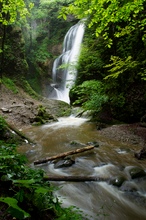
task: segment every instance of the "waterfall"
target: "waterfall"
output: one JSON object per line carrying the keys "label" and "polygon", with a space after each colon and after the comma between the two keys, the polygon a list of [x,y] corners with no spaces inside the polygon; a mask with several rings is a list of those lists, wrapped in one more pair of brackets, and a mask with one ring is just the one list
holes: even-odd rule
{"label": "waterfall", "polygon": [[84,31],[84,25],[82,21],[80,21],[80,22],[70,28],[66,35],[64,39],[63,46],[63,50],[61,55],[54,61],[52,73],[52,78],[53,82],[51,85],[51,93],[50,93],[48,98],[50,99],[54,99],[61,100],[69,104],[70,104],[69,92],[75,81],[77,76],[77,71],[76,66],[78,59],[80,51],[81,44],[83,39]]}

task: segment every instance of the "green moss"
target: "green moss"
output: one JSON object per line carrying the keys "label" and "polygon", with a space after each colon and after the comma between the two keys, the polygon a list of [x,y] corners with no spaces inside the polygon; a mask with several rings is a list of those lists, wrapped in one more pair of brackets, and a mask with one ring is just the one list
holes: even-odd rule
{"label": "green moss", "polygon": [[28,81],[23,78],[22,77],[21,84],[21,85],[25,92],[29,94],[29,95],[35,99],[39,99],[40,97],[32,88],[28,82]]}
{"label": "green moss", "polygon": [[3,76],[2,81],[5,86],[16,94],[20,91],[18,89],[17,87],[13,81],[12,79],[5,77],[4,78]]}

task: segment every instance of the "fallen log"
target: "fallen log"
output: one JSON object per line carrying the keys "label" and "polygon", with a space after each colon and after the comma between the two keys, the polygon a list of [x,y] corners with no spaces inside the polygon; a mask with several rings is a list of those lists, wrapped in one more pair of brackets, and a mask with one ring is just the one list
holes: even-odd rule
{"label": "fallen log", "polygon": [[107,179],[102,178],[94,176],[44,176],[43,180],[44,179],[46,181],[67,181],[78,182],[93,181],[107,181]]}
{"label": "fallen log", "polygon": [[54,160],[59,158],[63,158],[67,156],[83,152],[90,150],[94,148],[94,146],[86,146],[86,147],[74,150],[59,154],[55,156],[50,157],[43,159],[35,161],[34,160],[34,165],[45,163],[49,161]]}
{"label": "fallen log", "polygon": [[7,123],[8,129],[9,129],[13,131],[19,136],[23,139],[26,139],[28,142],[33,144],[35,142],[29,138],[17,129],[12,125]]}

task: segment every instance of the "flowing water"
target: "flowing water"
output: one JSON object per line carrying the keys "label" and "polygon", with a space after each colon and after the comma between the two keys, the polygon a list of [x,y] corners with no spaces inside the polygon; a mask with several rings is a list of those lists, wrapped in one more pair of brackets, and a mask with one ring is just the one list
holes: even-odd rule
{"label": "flowing water", "polygon": [[55,155],[59,153],[70,151],[82,146],[70,144],[73,142],[85,144],[89,142],[98,142],[99,146],[90,151],[74,155],[72,157],[76,163],[69,167],[55,169],[53,163],[49,162],[48,163],[35,166],[45,170],[48,175],[61,175],[66,176],[70,175],[81,176],[94,176],[111,180],[119,176],[123,176],[127,180],[119,187],[112,185],[110,181],[105,181],[67,182],[63,181],[51,183],[61,187],[56,193],[62,202],[64,207],[74,205],[80,208],[84,214],[88,214],[88,219],[94,220],[98,219],[119,220],[142,220],[146,219],[146,178],[136,179],[131,179],[129,172],[130,169],[135,166],[142,167],[144,170],[146,166],[146,161],[134,159],[134,151],[138,149],[138,146],[123,144],[106,138],[100,135],[96,128],[95,124],[90,122],[86,119],[80,118],[69,117],[67,118],[60,118],[58,122],[45,125],[24,130],[27,135],[37,142],[37,145],[31,146],[26,145],[21,147],[21,152],[26,152],[26,153],[33,168],[33,161]]}
{"label": "flowing water", "polygon": [[76,67],[78,58],[79,57],[80,49],[84,33],[84,25],[82,21],[80,21],[80,22],[70,28],[66,35],[64,39],[63,48],[62,54],[54,61],[52,73],[52,77],[53,81],[50,89],[51,91],[48,98],[50,99],[54,99],[61,100],[65,102],[70,103],[69,94],[70,89],[73,85],[76,79],[77,75],[77,71]]}

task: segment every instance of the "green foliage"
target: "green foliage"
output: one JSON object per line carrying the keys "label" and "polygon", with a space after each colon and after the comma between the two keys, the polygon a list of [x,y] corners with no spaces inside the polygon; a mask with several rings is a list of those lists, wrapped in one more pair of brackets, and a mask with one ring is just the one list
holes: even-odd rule
{"label": "green foliage", "polygon": [[130,72],[131,76],[131,78],[135,76],[134,71],[136,72],[137,67],[139,64],[139,62],[137,61],[132,61],[132,57],[130,56],[127,57],[126,60],[124,60],[120,58],[115,56],[111,56],[111,61],[113,62],[105,66],[105,68],[109,68],[108,72],[111,73],[104,78],[105,79],[107,79],[111,77],[111,78],[115,78],[115,79],[119,77],[119,75],[125,73],[126,71]]}
{"label": "green foliage", "polygon": [[44,124],[47,122],[50,116],[47,112],[45,107],[41,105],[39,105],[38,110],[38,112],[36,116],[35,120],[37,123],[37,125]]}
{"label": "green foliage", "polygon": [[41,105],[39,105],[37,111],[38,109],[38,112],[35,118],[35,122],[37,122],[37,125],[44,124],[48,122],[48,120],[54,120],[54,117],[50,114],[47,112],[45,107]]}
{"label": "green foliage", "polygon": [[[25,56],[24,45],[24,41],[22,35],[21,29],[17,26],[8,26],[6,30],[7,30],[3,52],[3,63],[2,67],[3,75],[4,76],[11,78],[16,79],[19,81],[21,76],[26,76],[26,74],[28,71],[28,65]],[[2,56],[1,57],[2,59]]]}
{"label": "green foliage", "polygon": [[[137,30],[137,28],[141,31],[143,31],[146,25],[145,12],[145,0],[136,1],[132,0],[126,1],[117,0],[113,1],[106,0],[98,1],[92,1],[90,4],[88,0],[75,0],[73,4],[69,5],[68,7],[64,7],[61,12],[60,15],[66,19],[67,15],[70,14],[74,14],[78,19],[87,18],[87,23],[89,27],[90,28],[96,25],[95,33],[98,38],[101,34],[107,43],[107,46],[110,48],[113,42],[113,38],[110,36],[112,35],[117,38],[126,35],[133,33],[133,31]],[[141,34],[141,39],[145,39],[145,33],[143,32],[142,36]]]}
{"label": "green foliage", "polygon": [[[25,32],[24,35],[27,41],[26,44],[26,50],[28,50],[28,57],[31,61],[39,63],[45,63],[48,58],[52,58],[53,57],[52,52],[49,52],[48,47],[51,43],[51,45],[55,43],[60,43],[60,39],[63,39],[65,33],[69,25],[69,23],[65,23],[64,21],[60,19],[58,21],[57,17],[61,6],[64,5],[68,4],[68,2],[72,2],[66,0],[62,1],[58,0],[54,1],[49,1],[41,0],[38,5],[37,1],[35,1],[35,5],[32,10],[31,19],[28,19],[27,30],[27,36]],[[36,22],[36,27],[35,27],[32,32],[32,22]],[[24,31],[26,32],[26,28]]]}
{"label": "green foliage", "polygon": [[[58,215],[59,217],[55,220],[64,220],[68,219],[73,220],[82,220],[83,218],[82,212],[75,207],[74,206],[70,206],[72,207],[66,208],[64,209],[62,213],[62,209],[61,211],[59,207],[58,211]],[[85,218],[84,216],[84,220],[88,220]]]}
{"label": "green foliage", "polygon": [[24,91],[34,98],[37,99],[39,99],[39,95],[34,91],[28,82],[28,81],[23,78],[21,78],[21,86],[24,90]]}
{"label": "green foliage", "polygon": [[42,95],[42,89],[41,76],[40,77],[39,73],[36,72],[35,75],[32,74],[27,77],[27,81],[28,83],[31,87],[37,94]]}
{"label": "green foliage", "polygon": [[0,197],[0,201],[5,203],[8,204],[9,207],[7,211],[13,216],[11,217],[14,217],[18,219],[24,219],[30,217],[29,213],[28,213],[23,210],[17,205],[18,201],[16,199],[9,197],[7,197],[3,198],[5,197]]}
{"label": "green foliage", "polygon": [[[37,169],[35,170],[30,168],[25,165],[27,159],[22,155],[18,154],[16,150],[16,145],[12,144],[7,144],[1,141],[0,144],[0,185],[1,189],[0,196],[0,207],[2,207],[2,203],[9,205],[5,207],[7,212],[13,217],[21,220],[26,218],[33,219],[60,219],[67,219],[71,217],[71,213],[77,220],[82,219],[80,214],[71,207],[66,209],[61,208],[61,206],[57,198],[54,197],[53,192],[56,189],[43,179],[44,175],[44,171]],[[4,217],[6,214],[1,211],[1,217]],[[80,218],[77,217],[80,216]]]}
{"label": "green foliage", "polygon": [[145,91],[145,84],[141,78],[142,78],[142,74],[141,74],[143,67],[142,63],[135,61],[132,60],[132,57],[129,56],[128,58],[124,60],[118,57],[113,56],[111,59],[112,63],[109,64],[104,67],[108,70],[107,75],[104,79],[105,81],[105,91],[109,98],[109,101],[114,118],[115,117],[120,120],[129,122],[133,121],[140,120],[145,111],[146,102]]}
{"label": "green foliage", "polygon": [[0,168],[1,179],[4,180],[17,179],[21,177],[23,170],[24,172],[24,168],[23,164],[26,162],[26,158],[22,155],[19,155],[16,151],[16,145],[14,144],[4,144],[4,143],[2,140],[0,143],[0,164],[1,170]]}
{"label": "green foliage", "polygon": [[52,55],[52,54],[49,53],[47,49],[48,43],[48,39],[44,39],[40,48],[39,46],[37,51],[36,49],[34,55],[36,55],[35,59],[37,63],[38,62],[43,62],[47,59],[53,56]]}
{"label": "green foliage", "polygon": [[91,81],[85,81],[80,85],[74,88],[73,88],[72,92],[76,94],[77,96],[77,100],[72,104],[78,104],[82,105],[82,107],[86,110],[93,110],[97,112],[99,112],[104,104],[107,102],[108,98],[104,93],[104,91],[102,83],[99,81],[93,80],[89,80]]}
{"label": "green foliage", "polygon": [[[25,1],[23,0],[0,0],[1,8],[0,19],[0,23],[3,23],[1,24],[6,25],[14,23],[18,18],[22,18],[24,19],[29,13],[27,7],[26,9]],[[33,6],[32,2],[31,4],[30,2],[29,8],[32,8]]]}
{"label": "green foliage", "polygon": [[12,91],[16,94],[19,92],[17,87],[13,81],[12,79],[5,77],[3,77],[2,81],[6,87]]}
{"label": "green foliage", "polygon": [[0,138],[2,134],[3,135],[6,130],[7,126],[7,125],[3,117],[0,115]]}
{"label": "green foliage", "polygon": [[93,33],[94,29],[88,30],[90,29],[86,29],[86,30],[82,47],[78,63],[77,69],[79,74],[78,75],[76,84],[80,84],[84,81],[95,79],[99,80],[102,79],[103,75],[105,71],[104,67],[108,61],[110,57],[110,51],[105,48],[105,43],[102,38],[96,38],[94,34],[90,34]]}

